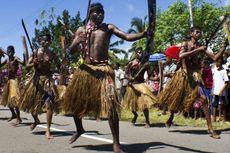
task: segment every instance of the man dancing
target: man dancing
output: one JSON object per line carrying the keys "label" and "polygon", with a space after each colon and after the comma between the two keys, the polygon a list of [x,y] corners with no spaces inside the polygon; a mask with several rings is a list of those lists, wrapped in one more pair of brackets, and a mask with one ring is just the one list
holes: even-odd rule
{"label": "man dancing", "polygon": [[143,66],[141,63],[142,56],[143,52],[142,48],[137,48],[136,51],[136,56],[134,60],[133,60],[128,64],[125,77],[129,79],[130,81],[128,88],[127,86],[126,92],[123,99],[123,104],[126,109],[130,109],[132,112],[134,116],[131,122],[135,125],[138,116],[137,112],[138,110],[143,111],[146,120],[145,127],[148,128],[150,127],[149,116],[149,109],[152,105],[154,100],[156,101],[156,97],[154,96],[150,87],[145,83],[144,82],[144,75],[146,71],[149,72],[149,64],[147,63]]}
{"label": "man dancing", "polygon": [[[20,59],[14,56],[15,52],[14,46],[11,46],[11,45],[7,47],[7,55],[10,57],[7,59],[2,63],[0,63],[0,67],[7,65],[8,80],[3,90],[2,103],[2,105],[7,106],[8,106],[12,114],[11,118],[7,121],[10,121],[15,118],[16,118],[16,125],[21,123],[22,121],[20,117],[20,112],[18,107],[20,94],[19,89],[19,83],[17,77],[17,73],[20,64],[24,64]],[[4,54],[2,53],[5,51],[1,50],[0,49],[1,54],[1,58]]]}
{"label": "man dancing", "polygon": [[211,122],[211,118],[209,112],[208,105],[206,102],[206,97],[203,93],[201,89],[202,89],[202,82],[200,70],[200,64],[199,60],[204,54],[211,58],[215,61],[221,57],[228,44],[227,40],[220,52],[215,55],[208,50],[206,46],[202,46],[198,41],[201,35],[201,29],[193,27],[195,28],[191,28],[190,34],[191,36],[191,40],[183,43],[179,54],[180,62],[181,66],[167,85],[165,89],[159,96],[158,102],[162,105],[166,105],[171,114],[166,124],[167,128],[171,126],[174,116],[174,112],[181,111],[188,112],[192,107],[194,101],[196,97],[200,97],[202,104],[202,108],[204,112],[207,122],[208,127],[208,131],[211,135],[210,136],[214,138],[220,138],[213,129]]}
{"label": "man dancing", "polygon": [[117,111],[118,113],[119,104],[114,83],[114,70],[109,66],[108,61],[108,51],[109,47],[110,39],[113,34],[125,40],[134,41],[143,38],[146,34],[146,32],[139,33],[135,34],[129,34],[122,31],[112,24],[107,24],[103,23],[104,17],[104,11],[103,6],[99,3],[95,3],[90,5],[89,19],[86,26],[79,27],[75,34],[75,37],[70,47],[71,54],[80,49],[83,51],[84,59],[84,64],[80,65],[75,71],[73,78],[66,90],[64,97],[63,110],[69,114],[73,114],[76,127],[77,131],[76,132],[69,141],[69,143],[72,143],[78,139],[85,131],[82,124],[82,117],[88,113],[94,114],[96,116],[107,115],[113,138],[113,150],[117,153],[121,152],[119,140],[119,122]]}
{"label": "man dancing", "polygon": [[60,63],[56,56],[50,51],[49,46],[51,42],[51,36],[48,34],[44,34],[46,35],[42,35],[39,39],[39,42],[41,46],[39,49],[35,50],[33,55],[31,56],[26,65],[28,69],[33,67],[34,73],[32,77],[25,87],[25,90],[21,98],[21,100],[20,109],[26,112],[31,113],[34,119],[34,123],[31,126],[31,131],[41,122],[38,118],[38,114],[42,112],[42,109],[44,105],[46,106],[47,122],[47,127],[45,135],[46,135],[47,139],[51,139],[53,138],[50,132],[50,128],[52,120],[53,110],[56,105],[58,97],[56,86],[54,85],[54,81],[52,78],[51,64],[55,64],[53,62],[57,63],[56,64]]}

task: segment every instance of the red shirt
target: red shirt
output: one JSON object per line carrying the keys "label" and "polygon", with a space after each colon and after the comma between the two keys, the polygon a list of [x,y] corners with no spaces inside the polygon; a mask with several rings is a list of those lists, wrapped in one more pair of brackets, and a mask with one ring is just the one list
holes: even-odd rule
{"label": "red shirt", "polygon": [[204,84],[206,88],[212,88],[213,86],[213,80],[212,71],[210,67],[208,68],[202,68],[202,77]]}

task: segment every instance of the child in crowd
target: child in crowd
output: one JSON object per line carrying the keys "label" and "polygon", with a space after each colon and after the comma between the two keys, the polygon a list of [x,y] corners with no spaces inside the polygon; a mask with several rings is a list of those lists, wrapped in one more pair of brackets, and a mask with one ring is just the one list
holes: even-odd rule
{"label": "child in crowd", "polygon": [[213,115],[213,111],[212,98],[213,100],[211,93],[213,86],[213,80],[212,69],[210,65],[210,60],[209,58],[205,58],[202,62],[202,67],[201,71],[203,83],[204,83],[204,87],[203,89],[207,98],[209,104],[210,110],[210,114]]}
{"label": "child in crowd", "polygon": [[[227,109],[227,105],[225,97],[226,95],[226,88],[227,90],[229,80],[226,69],[223,68],[222,63],[222,59],[220,58],[215,62],[215,66],[212,70],[213,74],[213,93],[214,97],[213,110],[213,120],[216,121],[217,112],[217,108],[218,108],[219,116],[219,120],[223,120],[226,121]],[[223,113],[223,119],[222,116],[222,111]]]}

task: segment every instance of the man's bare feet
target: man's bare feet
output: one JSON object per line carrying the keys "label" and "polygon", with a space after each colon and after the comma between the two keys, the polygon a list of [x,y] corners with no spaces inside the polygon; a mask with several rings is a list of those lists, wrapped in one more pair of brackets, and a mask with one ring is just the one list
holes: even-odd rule
{"label": "man's bare feet", "polygon": [[220,139],[221,137],[214,131],[210,131],[209,129],[210,137],[211,137],[215,139]]}
{"label": "man's bare feet", "polygon": [[74,133],[70,140],[69,139],[69,144],[71,144],[77,140],[84,132],[85,134],[85,131],[84,130]]}
{"label": "man's bare feet", "polygon": [[12,117],[7,120],[9,122],[16,118],[16,116],[14,114]]}
{"label": "man's bare feet", "polygon": [[172,121],[167,121],[165,124],[166,127],[169,128],[171,127],[172,123]]}
{"label": "man's bare feet", "polygon": [[17,119],[15,123],[12,123],[13,126],[18,127],[19,125],[20,123],[21,125],[22,121],[21,119]]}
{"label": "man's bare feet", "polygon": [[113,144],[113,152],[116,153],[123,153],[123,151],[121,149],[119,144]]}
{"label": "man's bare feet", "polygon": [[98,116],[96,119],[97,122],[100,122],[101,120],[100,116],[99,118]]}
{"label": "man's bare feet", "polygon": [[150,124],[148,123],[146,123],[144,127],[146,128],[150,128]]}
{"label": "man's bare feet", "polygon": [[22,122],[21,118],[17,118],[15,124],[16,125],[18,125],[22,123]]}
{"label": "man's bare feet", "polygon": [[50,134],[50,131],[46,131],[45,135],[48,140],[51,139],[55,138]]}
{"label": "man's bare feet", "polygon": [[131,122],[134,126],[138,117],[138,115],[134,115],[134,116]]}
{"label": "man's bare feet", "polygon": [[35,122],[32,124],[31,123],[30,130],[33,131],[40,122],[41,121],[37,121]]}

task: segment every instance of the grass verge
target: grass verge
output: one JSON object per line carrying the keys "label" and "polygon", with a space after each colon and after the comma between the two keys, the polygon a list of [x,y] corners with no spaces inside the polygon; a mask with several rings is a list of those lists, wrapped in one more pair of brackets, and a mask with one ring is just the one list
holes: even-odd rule
{"label": "grass verge", "polygon": [[[196,120],[192,118],[185,118],[184,116],[176,114],[174,118],[174,124],[178,125],[196,127],[207,127],[206,120],[203,118],[198,119]],[[161,115],[161,112],[163,111],[160,111],[155,108],[151,109],[150,110],[150,123],[155,124],[164,124],[167,120],[169,117],[169,113],[168,113],[165,115]],[[123,110],[121,113],[120,120],[125,121],[131,122],[133,116],[131,112],[132,111]],[[222,121],[218,122],[213,122],[213,125],[214,129],[223,129],[230,128],[230,122],[225,122]],[[145,119],[142,112],[138,112],[139,115],[137,121],[139,123],[144,123],[145,121]]]}

